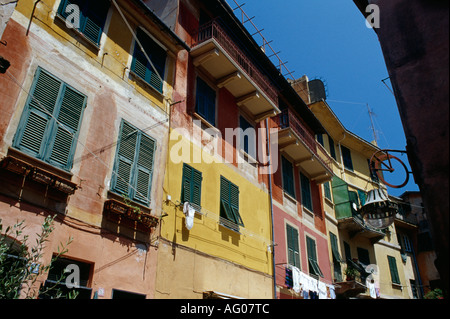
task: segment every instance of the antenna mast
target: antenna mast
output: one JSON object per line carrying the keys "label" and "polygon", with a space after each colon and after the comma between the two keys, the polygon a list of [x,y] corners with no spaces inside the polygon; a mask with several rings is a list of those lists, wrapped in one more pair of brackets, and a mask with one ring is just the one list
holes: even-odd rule
{"label": "antenna mast", "polygon": [[367,102],[368,113],[370,118],[371,124],[371,128],[372,130],[375,143],[378,145],[378,139],[376,130],[374,125],[373,116],[375,115],[371,109],[370,108],[368,103]]}

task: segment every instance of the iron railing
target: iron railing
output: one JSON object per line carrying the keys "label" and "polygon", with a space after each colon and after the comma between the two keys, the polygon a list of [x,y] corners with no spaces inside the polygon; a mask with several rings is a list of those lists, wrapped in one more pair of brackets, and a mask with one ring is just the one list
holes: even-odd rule
{"label": "iron railing", "polygon": [[195,43],[193,44],[193,48],[209,40],[214,39],[223,49],[240,67],[265,94],[275,105],[278,105],[277,98],[277,92],[274,87],[270,84],[268,80],[247,56],[230,37],[220,24],[218,19],[215,19],[203,25],[199,28]]}
{"label": "iron railing", "polygon": [[327,169],[332,173],[333,173],[331,157],[327,153],[322,147],[315,139],[313,135],[306,128],[292,111],[288,109],[285,109],[276,117],[274,119],[277,123],[280,129],[291,128],[302,140],[307,147]]}

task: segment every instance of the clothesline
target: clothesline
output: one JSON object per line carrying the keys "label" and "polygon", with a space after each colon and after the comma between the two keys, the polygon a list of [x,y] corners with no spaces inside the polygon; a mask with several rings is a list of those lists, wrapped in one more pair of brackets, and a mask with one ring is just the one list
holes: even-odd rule
{"label": "clothesline", "polygon": [[288,264],[285,268],[285,282],[288,287],[293,289],[295,293],[299,294],[305,299],[336,299],[335,285],[331,283],[325,283],[325,281],[321,281],[307,274],[296,267]]}
{"label": "clothesline", "polygon": [[[326,284],[332,285],[338,288],[340,288],[340,286],[331,281],[325,279],[321,277],[316,278],[312,277],[317,280],[325,283]],[[277,266],[292,267],[293,267],[292,265],[285,263],[279,263],[275,265]],[[309,274],[300,269],[299,269],[302,273],[308,276],[309,276],[313,277]]]}

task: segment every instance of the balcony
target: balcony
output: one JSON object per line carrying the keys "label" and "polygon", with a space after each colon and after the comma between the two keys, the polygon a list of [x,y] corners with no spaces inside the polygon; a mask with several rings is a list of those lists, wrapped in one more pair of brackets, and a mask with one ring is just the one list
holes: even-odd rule
{"label": "balcony", "polygon": [[191,53],[194,65],[209,74],[216,82],[217,87],[222,88],[226,88],[236,98],[238,106],[242,108],[250,115],[252,115],[255,122],[259,122],[268,117],[274,116],[279,113],[277,93],[275,89],[266,78],[256,67],[220,25],[218,20],[214,20],[198,28],[197,42],[193,46]]}
{"label": "balcony", "polygon": [[278,133],[279,150],[289,155],[295,162],[296,166],[300,167],[310,175],[310,179],[315,181],[320,184],[331,180],[333,175],[332,164],[332,160],[319,143],[315,140],[314,136],[310,133],[293,112],[288,109],[279,114],[275,119],[280,129]]}

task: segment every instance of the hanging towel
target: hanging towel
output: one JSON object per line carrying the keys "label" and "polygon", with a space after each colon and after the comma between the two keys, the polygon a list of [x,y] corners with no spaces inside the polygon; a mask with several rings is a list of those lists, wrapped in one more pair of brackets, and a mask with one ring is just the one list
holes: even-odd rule
{"label": "hanging towel", "polygon": [[370,296],[374,299],[378,298],[377,297],[376,288],[375,289],[375,284],[371,282],[367,282],[367,286],[369,289]]}
{"label": "hanging towel", "polygon": [[300,281],[301,287],[303,290],[308,292],[310,290],[309,283],[309,276],[305,274],[302,272],[300,272]]}
{"label": "hanging towel", "polygon": [[330,295],[331,299],[336,299],[335,288],[334,286],[330,286]]}
{"label": "hanging towel", "polygon": [[325,283],[320,281],[318,283],[318,299],[327,299],[327,288]]}
{"label": "hanging towel", "polygon": [[293,289],[296,293],[300,293],[301,287],[300,280],[301,272],[297,267],[293,266],[292,267],[292,273],[293,285]]}
{"label": "hanging towel", "polygon": [[309,278],[309,283],[310,291],[312,291],[318,293],[318,281],[314,278],[310,276],[308,276]]}
{"label": "hanging towel", "polygon": [[185,225],[188,230],[191,230],[193,226],[194,223],[195,209],[187,202],[184,203],[183,211],[186,217],[185,218]]}

